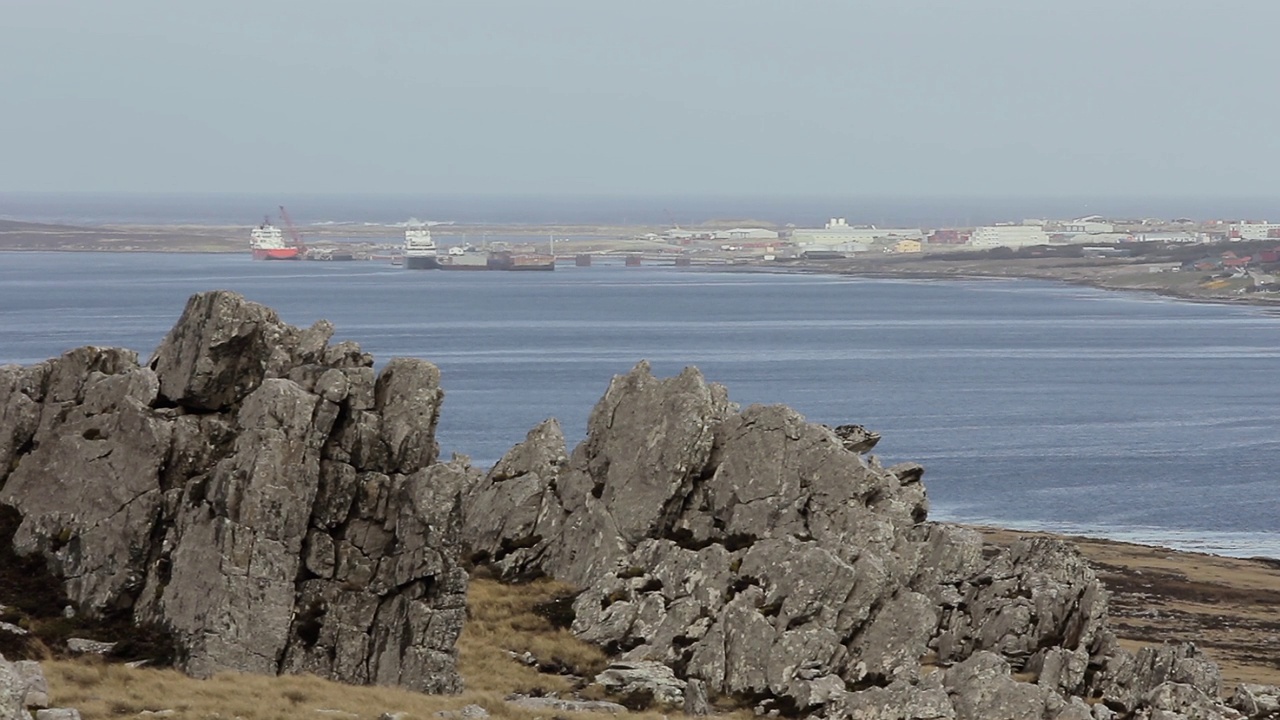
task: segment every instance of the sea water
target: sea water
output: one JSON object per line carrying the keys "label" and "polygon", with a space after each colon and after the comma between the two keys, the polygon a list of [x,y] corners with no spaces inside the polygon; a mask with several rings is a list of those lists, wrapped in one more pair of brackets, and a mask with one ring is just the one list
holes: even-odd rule
{"label": "sea water", "polygon": [[422,357],[440,366],[446,395],[438,435],[444,454],[465,453],[479,466],[491,464],[546,416],[560,419],[571,445],[582,439],[589,412],[614,376],[647,359],[661,377],[695,364],[710,381],[723,383],[736,403],[786,403],[816,423],[861,423],[884,435],[875,453],[883,463],[922,462],[934,519],[1088,534],[1233,555],[1280,557],[1280,490],[1273,462],[1279,457],[1280,319],[1263,309],[1186,302],[1035,281],[901,281],[776,273],[737,273],[673,267],[559,267],[555,273],[456,273],[406,270],[378,262],[254,262],[243,255],[60,253],[0,253],[0,363],[33,363],[85,344],[131,347],[147,357],[179,315],[189,294],[227,288],[275,308],[290,324],[307,325],[324,318],[337,325],[337,339],[354,339],[382,362],[393,356]]}

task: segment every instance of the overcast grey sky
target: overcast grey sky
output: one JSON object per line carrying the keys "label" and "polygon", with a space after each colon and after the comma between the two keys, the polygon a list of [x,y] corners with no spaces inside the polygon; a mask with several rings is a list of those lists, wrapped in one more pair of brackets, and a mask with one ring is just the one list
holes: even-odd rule
{"label": "overcast grey sky", "polygon": [[1272,0],[916,0],[649,0],[625,3],[608,0],[0,0],[0,190],[318,192],[607,193],[967,195],[1266,195],[1280,192],[1280,96],[1275,75],[1280,3]]}

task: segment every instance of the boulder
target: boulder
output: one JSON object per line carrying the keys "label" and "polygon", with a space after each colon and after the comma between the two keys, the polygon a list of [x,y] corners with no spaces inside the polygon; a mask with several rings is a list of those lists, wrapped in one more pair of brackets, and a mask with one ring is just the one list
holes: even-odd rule
{"label": "boulder", "polygon": [[506,698],[507,702],[519,708],[534,711],[546,711],[551,710],[565,712],[616,714],[625,714],[629,711],[621,704],[604,701],[571,700],[552,697],[533,697],[517,694]]}
{"label": "boulder", "polygon": [[46,708],[49,702],[47,683],[38,663],[31,661],[9,662],[0,654],[0,720],[31,720],[29,709]]}
{"label": "boulder", "polygon": [[684,694],[685,682],[678,680],[671,669],[665,664],[649,661],[616,662],[594,677],[594,682],[619,695],[642,693],[652,697],[655,702],[664,705],[682,705],[685,701]]}
{"label": "boulder", "polygon": [[853,424],[837,425],[833,430],[835,435],[839,437],[844,447],[852,452],[865,453],[874,448],[881,438],[880,434],[869,430],[861,425]]}
{"label": "boulder", "polygon": [[1280,686],[1242,683],[1235,690],[1229,701],[1230,706],[1250,718],[1256,718],[1280,716]]}
{"label": "boulder", "polygon": [[334,328],[324,321],[305,331],[283,323],[273,311],[227,291],[196,294],[145,367],[131,351],[84,347],[32,368],[0,367],[0,503],[16,508],[22,519],[12,542],[20,555],[41,554],[77,611],[91,617],[127,615],[172,634],[182,669],[201,678],[226,669],[259,673],[308,672],[347,682],[399,685],[429,692],[459,691],[454,645],[463,621],[466,581],[459,544],[461,491],[475,482],[465,464],[439,464],[435,432],[443,396],[438,369],[421,359],[393,359],[379,372],[354,342],[328,346]]}

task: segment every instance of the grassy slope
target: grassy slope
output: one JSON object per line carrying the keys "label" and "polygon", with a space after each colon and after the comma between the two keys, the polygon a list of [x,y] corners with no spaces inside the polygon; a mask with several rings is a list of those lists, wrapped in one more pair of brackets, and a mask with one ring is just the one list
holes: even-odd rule
{"label": "grassy slope", "polygon": [[[582,684],[578,677],[591,677],[608,663],[602,651],[575,638],[555,621],[561,616],[555,601],[569,595],[570,587],[547,581],[511,586],[480,578],[472,582],[469,593],[469,618],[459,643],[460,668],[468,690],[457,696],[429,696],[394,688],[349,686],[309,676],[270,677],[225,673],[208,680],[194,680],[174,670],[136,669],[95,659],[63,659],[44,662],[54,705],[78,708],[85,720],[132,716],[144,711],[174,710],[174,718],[242,718],[246,720],[283,720],[309,716],[339,718],[345,716],[315,712],[319,710],[333,710],[372,720],[384,713],[405,713],[407,718],[433,718],[437,712],[478,704],[500,719],[523,720],[577,713],[537,712],[516,708],[502,699],[510,693],[569,695]],[[655,708],[628,717],[657,720],[670,713],[670,709]],[[527,653],[537,658],[540,669],[511,656]],[[747,713],[738,713],[729,717],[746,720]]]}
{"label": "grassy slope", "polygon": [[[209,680],[194,680],[172,670],[136,669],[95,660],[47,660],[45,665],[55,705],[79,708],[86,720],[136,715],[142,711],[174,710],[178,718],[241,718],[248,720],[326,716],[315,710],[335,710],[371,720],[386,712],[404,712],[408,718],[431,718],[441,710],[456,710],[474,702],[498,717],[525,720],[562,713],[525,711],[503,702],[509,693],[570,695],[608,662],[601,650],[575,639],[565,627],[564,600],[572,589],[546,580],[515,586],[475,578],[469,591],[469,618],[459,643],[460,667],[468,691],[458,696],[428,696],[392,688],[353,687],[305,676],[267,677],[227,673]],[[1074,538],[1112,592],[1113,625],[1126,646],[1165,641],[1194,641],[1222,665],[1227,693],[1240,681],[1280,684],[1280,660],[1270,651],[1280,633],[1280,565],[1273,561],[1232,559],[1087,538]],[[986,528],[989,541],[1006,544],[1022,533]],[[656,720],[671,710],[655,708],[631,717]],[[516,658],[527,653],[537,660],[535,666]],[[730,716],[747,719],[745,710]]]}

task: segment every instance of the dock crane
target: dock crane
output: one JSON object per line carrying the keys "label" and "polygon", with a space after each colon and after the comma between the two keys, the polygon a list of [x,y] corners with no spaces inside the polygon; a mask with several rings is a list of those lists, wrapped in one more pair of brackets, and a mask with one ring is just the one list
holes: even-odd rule
{"label": "dock crane", "polygon": [[300,254],[304,254],[306,250],[305,244],[285,208],[282,204],[279,208],[281,216],[285,223],[289,235],[292,241],[294,246],[298,248]]}

